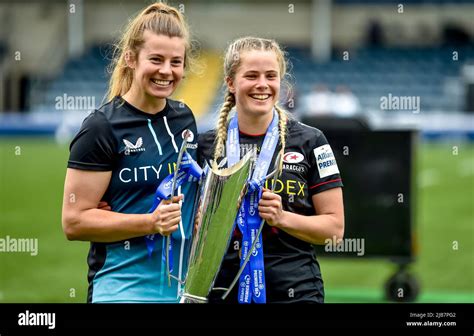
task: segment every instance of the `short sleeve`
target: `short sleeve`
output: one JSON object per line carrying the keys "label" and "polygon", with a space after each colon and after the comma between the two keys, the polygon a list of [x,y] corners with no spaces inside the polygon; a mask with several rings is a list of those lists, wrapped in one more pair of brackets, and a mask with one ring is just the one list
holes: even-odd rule
{"label": "short sleeve", "polygon": [[310,152],[307,154],[309,158],[310,167],[308,188],[311,196],[329,189],[343,186],[342,181],[335,157],[332,149],[326,138],[322,132],[318,130],[318,134],[316,134],[314,141],[310,142]]}
{"label": "short sleeve", "polygon": [[94,111],[85,119],[79,131],[71,143],[70,148],[70,156],[68,162],[68,168],[73,168],[82,170],[103,171],[112,171],[117,145],[109,122],[103,113],[98,111]]}

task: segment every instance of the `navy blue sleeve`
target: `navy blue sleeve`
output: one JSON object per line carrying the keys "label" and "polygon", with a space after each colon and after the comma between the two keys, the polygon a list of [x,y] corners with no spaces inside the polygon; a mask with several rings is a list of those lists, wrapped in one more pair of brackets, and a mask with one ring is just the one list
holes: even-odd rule
{"label": "navy blue sleeve", "polygon": [[68,168],[73,168],[82,170],[103,171],[112,171],[117,145],[110,123],[102,112],[94,111],[85,119],[78,133],[72,141],[70,147],[70,156],[68,162]]}

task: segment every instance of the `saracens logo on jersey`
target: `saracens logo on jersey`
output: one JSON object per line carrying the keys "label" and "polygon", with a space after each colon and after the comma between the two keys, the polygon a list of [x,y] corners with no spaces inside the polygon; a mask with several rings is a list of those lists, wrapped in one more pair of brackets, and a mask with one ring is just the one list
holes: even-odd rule
{"label": "saracens logo on jersey", "polygon": [[284,164],[282,166],[283,170],[300,173],[304,173],[305,169],[304,165],[297,164],[300,163],[304,160],[304,155],[300,153],[296,152],[289,152],[285,154],[284,153],[283,160]]}
{"label": "saracens logo on jersey", "polygon": [[138,152],[145,151],[145,148],[142,148],[143,142],[143,138],[141,137],[139,137],[136,142],[135,144],[126,139],[123,139],[124,145],[125,143],[125,154],[133,152]]}
{"label": "saracens logo on jersey", "polygon": [[287,152],[283,157],[283,161],[286,163],[292,164],[299,163],[304,160],[304,158],[303,154],[296,152]]}

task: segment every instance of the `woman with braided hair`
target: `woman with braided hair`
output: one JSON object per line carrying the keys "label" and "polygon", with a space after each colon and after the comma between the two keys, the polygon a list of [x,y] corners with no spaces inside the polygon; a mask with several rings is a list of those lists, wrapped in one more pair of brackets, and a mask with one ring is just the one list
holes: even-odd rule
{"label": "woman with braided hair", "polygon": [[[213,287],[228,288],[237,273],[262,219],[266,222],[256,248],[238,282],[230,294],[222,301],[223,290],[212,290],[209,302],[250,303],[304,302],[309,303],[324,303],[323,280],[312,244],[324,244],[326,239],[341,239],[344,231],[344,217],[341,178],[331,148],[322,132],[292,119],[277,105],[281,83],[286,77],[287,64],[284,53],[275,41],[261,38],[245,37],[236,40],[228,47],[224,62],[224,76],[227,89],[216,128],[199,136],[199,157],[201,162],[213,160],[222,165],[231,166],[249,151],[255,149],[253,181],[257,187],[250,190],[243,205],[226,255]],[[265,181],[265,176],[270,173],[278,156],[281,175],[274,181],[274,188],[271,192],[272,181]]]}

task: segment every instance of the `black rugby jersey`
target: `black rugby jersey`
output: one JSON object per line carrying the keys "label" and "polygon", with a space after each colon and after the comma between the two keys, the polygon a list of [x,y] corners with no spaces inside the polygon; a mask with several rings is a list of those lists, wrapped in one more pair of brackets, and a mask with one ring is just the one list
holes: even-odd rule
{"label": "black rugby jersey", "polygon": [[[311,196],[329,189],[343,186],[334,155],[324,135],[320,130],[290,119],[287,125],[287,132],[282,175],[276,181],[275,192],[281,196],[284,210],[307,216],[316,215]],[[323,282],[318,262],[312,245],[296,238],[283,231],[266,224],[262,232],[265,267],[265,277],[267,289],[267,302],[324,302]],[[241,241],[241,234],[238,228],[235,228],[228,250],[223,262],[221,270],[216,280],[215,287],[227,288],[239,269],[240,261],[238,252]],[[215,131],[211,130],[199,136],[198,157],[201,164],[212,159],[215,137]],[[240,132],[240,151],[241,157],[256,147],[259,154],[265,135],[250,136]],[[218,302],[223,291],[212,291],[209,299],[214,302]],[[237,287],[227,298],[226,302],[237,302]],[[281,145],[279,144],[273,157],[269,172],[273,169],[275,160]]]}
{"label": "black rugby jersey", "polygon": [[[189,130],[187,151],[195,160],[197,148],[197,131],[194,117],[191,111],[185,104],[167,99],[165,108],[157,114],[149,114],[139,110],[118,96],[89,115],[84,121],[80,130],[71,143],[68,167],[81,170],[104,171],[112,171],[110,183],[103,197],[115,212],[131,214],[147,214],[152,206],[156,188],[165,177],[174,172],[177,156],[183,140],[184,131]],[[172,286],[168,288],[165,265],[162,260],[162,235],[156,234],[156,243],[154,253],[149,258],[144,236],[112,243],[102,243],[92,242],[88,256],[89,272],[88,277],[89,281],[88,302],[177,302],[179,286],[173,279]],[[177,231],[173,232],[173,275],[183,278],[186,273],[190,239],[192,231],[192,221],[194,201],[197,190],[197,182],[184,182],[180,189],[185,197],[182,206],[182,220]]]}

